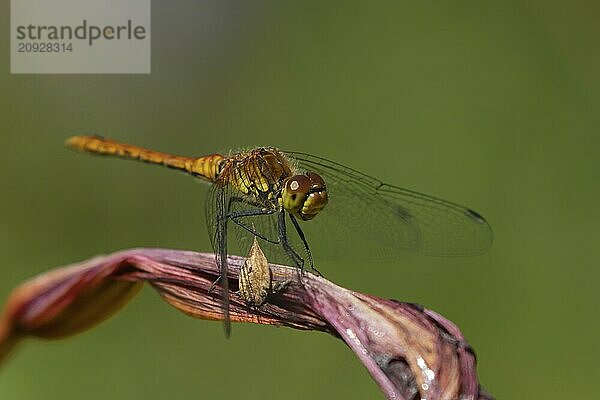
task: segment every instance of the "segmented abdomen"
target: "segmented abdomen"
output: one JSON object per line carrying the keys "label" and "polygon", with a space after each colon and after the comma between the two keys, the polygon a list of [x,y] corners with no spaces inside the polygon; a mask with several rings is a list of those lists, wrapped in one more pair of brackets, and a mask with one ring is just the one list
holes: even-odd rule
{"label": "segmented abdomen", "polygon": [[180,170],[201,178],[211,181],[215,181],[220,171],[220,165],[224,157],[219,154],[214,154],[197,158],[180,156],[159,152],[141,147],[119,142],[98,136],[75,136],[67,140],[66,144],[70,147],[81,151],[141,161],[165,166],[169,168]]}

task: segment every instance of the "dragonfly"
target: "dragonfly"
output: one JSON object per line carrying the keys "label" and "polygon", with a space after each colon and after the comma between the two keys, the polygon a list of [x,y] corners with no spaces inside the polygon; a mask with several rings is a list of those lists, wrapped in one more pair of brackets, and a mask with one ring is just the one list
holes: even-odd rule
{"label": "dragonfly", "polygon": [[[373,253],[364,247],[361,243],[373,243],[377,249],[376,258],[395,258],[413,252],[436,256],[467,256],[484,254],[493,243],[493,231],[483,216],[471,209],[455,203],[407,189],[385,183],[368,175],[330,160],[302,152],[282,151],[273,147],[259,147],[223,155],[218,153],[197,157],[187,157],[160,152],[98,136],[74,136],[67,140],[67,146],[80,151],[141,161],[182,171],[212,185],[205,206],[208,231],[219,269],[225,332],[228,337],[230,333],[229,310],[229,289],[227,256],[229,243],[235,242],[246,255],[255,238],[260,239],[270,262],[279,261],[290,261],[302,272],[306,264],[315,271],[313,254],[345,258],[370,258]],[[308,238],[319,238],[309,244]],[[234,234],[235,240],[227,239]]]}

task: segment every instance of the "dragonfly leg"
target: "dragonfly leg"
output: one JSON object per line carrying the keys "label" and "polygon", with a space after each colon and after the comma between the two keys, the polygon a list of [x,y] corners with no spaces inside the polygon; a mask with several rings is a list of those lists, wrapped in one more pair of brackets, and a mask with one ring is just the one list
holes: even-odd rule
{"label": "dragonfly leg", "polygon": [[285,216],[286,212],[281,211],[279,215],[278,222],[278,229],[279,239],[284,249],[299,271],[299,275],[304,269],[304,260],[291,246],[288,241],[286,230],[285,220]]}
{"label": "dragonfly leg", "polygon": [[259,203],[237,196],[229,198],[228,209],[230,211],[232,203],[241,203],[253,206],[257,208],[253,210],[242,210],[226,214],[226,218],[230,219],[235,223],[255,236],[268,242],[274,244],[278,244],[281,242],[277,239],[271,239],[257,231],[252,227],[245,224],[241,221],[239,219],[252,216],[268,215],[272,214],[277,210],[270,209],[268,210],[261,207]]}
{"label": "dragonfly leg", "polygon": [[267,237],[257,231],[252,227],[248,226],[238,219],[252,216],[269,215],[273,214],[276,210],[270,210],[258,209],[256,210],[248,210],[238,211],[231,213],[227,216],[230,219],[239,226],[246,230],[255,236],[268,242],[274,244],[280,244],[280,239],[275,240]]}
{"label": "dragonfly leg", "polygon": [[[302,257],[289,243],[286,231],[285,216],[286,212],[279,210],[278,222],[278,239],[276,240],[269,238],[257,231],[251,226],[250,226],[239,220],[245,217],[268,215],[273,215],[278,210],[261,208],[259,204],[240,197],[233,197],[229,199],[228,210],[233,203],[237,202],[251,205],[257,207],[256,209],[246,210],[241,210],[227,213],[224,217],[225,220],[230,220],[257,237],[273,244],[281,244],[288,256],[301,274],[304,270],[304,265],[305,261]],[[308,255],[311,269],[320,274],[314,267],[312,256],[304,235],[298,224],[290,214],[296,230],[303,243]]]}
{"label": "dragonfly leg", "polygon": [[256,208],[256,209],[260,209],[264,208],[261,204],[251,199],[246,198],[238,196],[233,196],[229,198],[227,211],[228,210],[232,210],[231,209],[232,204],[237,203],[241,203],[243,204],[252,206]]}
{"label": "dragonfly leg", "polygon": [[[220,283],[221,277],[219,277],[221,276],[217,277],[215,281],[214,280],[208,290],[208,293],[212,293],[212,292],[217,285],[219,281]],[[220,268],[220,265],[219,266]]]}
{"label": "dragonfly leg", "polygon": [[293,215],[289,214],[288,214],[295,228],[295,229],[301,240],[307,253],[309,262],[310,268],[320,276],[322,276],[322,274],[315,268],[314,263],[313,257],[307,242],[304,234],[297,220]]}

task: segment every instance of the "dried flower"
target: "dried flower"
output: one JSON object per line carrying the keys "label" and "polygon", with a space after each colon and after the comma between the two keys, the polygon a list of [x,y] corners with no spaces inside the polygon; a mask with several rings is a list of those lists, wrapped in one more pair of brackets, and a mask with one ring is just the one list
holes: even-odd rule
{"label": "dried flower", "polygon": [[[300,276],[295,268],[270,264],[273,287],[288,283],[284,290],[271,294],[261,306],[248,306],[247,294],[237,292],[240,269],[245,259],[229,256],[230,316],[232,322],[248,322],[286,326],[298,329],[323,331],[343,339],[361,360],[388,399],[491,399],[480,390],[476,374],[474,354],[456,326],[436,313],[413,304],[384,299],[342,288],[325,279],[306,272]],[[22,284],[10,295],[0,322],[0,360],[21,340],[27,337],[50,339],[61,338],[76,334],[97,324],[113,314],[138,292],[143,282],[151,284],[167,302],[179,310],[195,318],[215,320],[223,320],[220,286],[210,287],[220,275],[212,254],[162,249],[132,249],[50,271]]]}

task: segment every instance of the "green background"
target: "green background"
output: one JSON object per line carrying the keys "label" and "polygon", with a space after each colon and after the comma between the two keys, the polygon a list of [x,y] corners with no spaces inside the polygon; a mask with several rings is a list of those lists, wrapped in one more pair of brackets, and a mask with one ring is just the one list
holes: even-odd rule
{"label": "green background", "polygon": [[[325,156],[390,182],[471,206],[487,217],[495,230],[495,243],[488,255],[472,258],[437,258],[416,256],[393,262],[320,262],[320,269],[330,280],[360,291],[425,305],[457,323],[477,352],[480,382],[500,399],[524,398],[555,399],[593,397],[599,370],[598,273],[600,77],[598,2],[572,1],[487,2],[463,1],[409,5],[405,2],[292,2],[153,1],[151,75],[11,75],[9,65],[9,5],[2,2],[0,26],[0,183],[0,297],[5,298],[16,284],[46,269],[137,245],[210,251],[203,211],[206,188],[184,175],[151,166],[74,154],[63,147],[63,140],[72,134],[95,133],[161,150],[196,155],[255,145],[271,145]],[[59,342],[30,341],[23,344],[0,370],[0,399],[144,399],[382,398],[363,366],[344,344],[324,334],[250,325],[234,325],[232,340],[224,340],[220,323],[194,320],[172,310],[149,287],[113,319],[84,334]]]}

